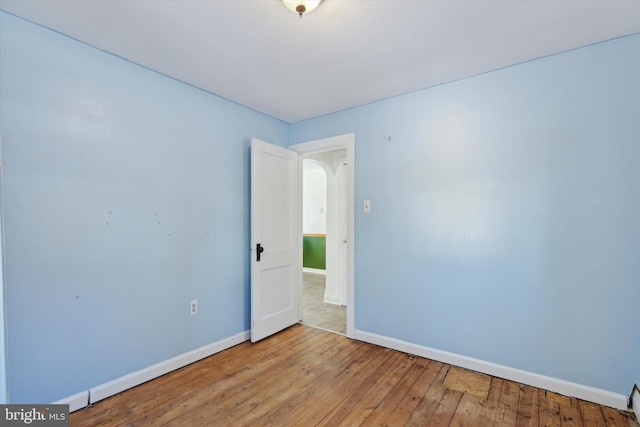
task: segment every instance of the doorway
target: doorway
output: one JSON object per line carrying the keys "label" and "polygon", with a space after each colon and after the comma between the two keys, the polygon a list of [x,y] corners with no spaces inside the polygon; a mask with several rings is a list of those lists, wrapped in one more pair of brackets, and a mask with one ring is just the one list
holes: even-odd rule
{"label": "doorway", "polygon": [[346,311],[347,301],[346,254],[347,230],[346,195],[347,191],[345,178],[348,165],[345,148],[318,153],[310,154],[302,156],[302,206],[303,258],[302,323],[341,334],[346,334]]}
{"label": "doorway", "polygon": [[[313,163],[315,168],[319,167],[326,175],[326,199],[323,212],[327,217],[326,232],[312,233],[308,234],[325,234],[326,256],[326,264],[323,276],[322,271],[308,271],[303,273],[300,293],[300,317],[305,324],[315,321],[309,317],[319,313],[304,313],[306,308],[304,282],[311,286],[316,285],[314,292],[308,285],[306,294],[315,292],[317,301],[321,296],[322,311],[329,315],[337,311],[342,311],[342,328],[332,326],[340,318],[325,320],[324,325],[315,325],[322,328],[345,334],[353,339],[354,331],[354,273],[353,269],[354,209],[354,133],[295,145],[288,147],[300,154],[300,174],[302,178],[305,161]],[[322,206],[316,206],[317,214]]]}

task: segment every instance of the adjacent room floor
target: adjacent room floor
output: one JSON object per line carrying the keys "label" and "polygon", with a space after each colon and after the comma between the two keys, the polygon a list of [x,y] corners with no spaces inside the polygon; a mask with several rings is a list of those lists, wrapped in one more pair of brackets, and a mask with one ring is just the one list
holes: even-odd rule
{"label": "adjacent room floor", "polygon": [[303,275],[303,319],[302,323],[311,326],[342,334],[346,334],[346,308],[347,307],[323,302],[325,290],[325,275],[305,272]]}

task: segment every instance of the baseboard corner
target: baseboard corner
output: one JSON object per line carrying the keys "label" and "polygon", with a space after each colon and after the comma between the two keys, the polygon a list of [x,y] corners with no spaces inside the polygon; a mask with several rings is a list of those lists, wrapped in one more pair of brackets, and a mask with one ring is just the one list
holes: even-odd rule
{"label": "baseboard corner", "polygon": [[89,391],[84,391],[67,397],[54,402],[51,404],[64,404],[69,405],[69,412],[73,412],[86,407],[89,405]]}
{"label": "baseboard corner", "polygon": [[629,408],[633,411],[635,415],[637,420],[640,421],[640,386],[636,383],[634,386],[629,399]]}

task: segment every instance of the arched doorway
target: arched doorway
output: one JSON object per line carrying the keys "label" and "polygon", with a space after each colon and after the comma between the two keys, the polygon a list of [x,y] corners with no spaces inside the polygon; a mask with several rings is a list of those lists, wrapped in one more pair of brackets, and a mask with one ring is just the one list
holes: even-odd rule
{"label": "arched doorway", "polygon": [[303,156],[303,288],[302,321],[306,324],[346,335],[347,277],[347,171],[348,166],[346,149],[339,149]]}

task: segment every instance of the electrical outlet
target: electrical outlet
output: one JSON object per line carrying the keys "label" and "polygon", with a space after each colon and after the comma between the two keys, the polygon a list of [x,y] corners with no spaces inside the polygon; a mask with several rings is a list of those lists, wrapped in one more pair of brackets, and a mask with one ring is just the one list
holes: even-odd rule
{"label": "electrical outlet", "polygon": [[190,314],[191,316],[199,314],[198,313],[198,300],[196,299],[190,301],[190,306],[189,304],[190,310],[189,308]]}

